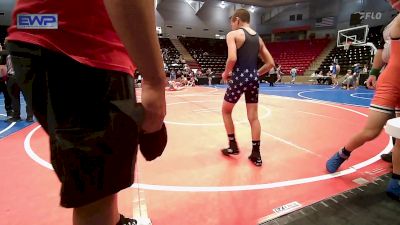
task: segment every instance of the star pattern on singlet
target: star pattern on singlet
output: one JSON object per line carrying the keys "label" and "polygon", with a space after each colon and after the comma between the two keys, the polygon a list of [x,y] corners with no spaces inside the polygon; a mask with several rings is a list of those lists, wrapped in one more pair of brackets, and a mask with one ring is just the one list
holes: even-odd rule
{"label": "star pattern on singlet", "polygon": [[224,99],[232,103],[236,103],[243,93],[246,93],[246,102],[253,103],[258,102],[258,93],[259,89],[258,72],[257,70],[248,70],[250,69],[240,70],[238,67],[232,75],[232,78],[230,82]]}

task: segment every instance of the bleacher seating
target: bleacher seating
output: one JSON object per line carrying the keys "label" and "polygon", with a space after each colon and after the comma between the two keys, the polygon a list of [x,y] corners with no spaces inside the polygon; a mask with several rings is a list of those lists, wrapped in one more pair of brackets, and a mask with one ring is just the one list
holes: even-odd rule
{"label": "bleacher seating", "polygon": [[201,66],[202,70],[207,70],[209,67],[215,74],[219,75],[223,72],[225,68],[226,56],[204,56],[200,55],[197,57],[197,61]]}
{"label": "bleacher seating", "polygon": [[176,60],[180,58],[180,54],[179,52],[172,43],[169,38],[159,38],[160,48],[161,46],[161,51],[164,51],[164,62],[166,65],[169,71],[170,71],[173,69],[177,71],[178,70],[183,70],[184,66],[185,65],[181,62]]}
{"label": "bleacher seating", "polygon": [[5,26],[0,26],[0,43],[2,46],[7,35],[7,28],[9,27]]}
{"label": "bleacher seating", "polygon": [[199,64],[203,73],[209,68],[217,75],[221,75],[225,68],[225,64],[227,56],[227,48],[225,40],[217,39],[202,38],[186,37],[179,37],[180,42],[184,45],[191,55]]}
{"label": "bleacher seating", "polygon": [[382,30],[384,26],[378,26],[374,27],[371,27],[369,30],[368,36],[367,39],[368,42],[372,42],[375,46],[379,46],[381,44]]}
{"label": "bleacher seating", "polygon": [[352,69],[356,63],[361,64],[361,68],[365,64],[369,64],[371,57],[371,48],[368,46],[350,46],[349,50],[346,50],[342,47],[335,47],[329,54],[325,59],[318,70],[322,70],[324,74],[329,71],[329,67],[335,59],[336,59],[340,67],[341,67],[340,74],[345,74],[348,69]]}
{"label": "bleacher seating", "polygon": [[272,55],[276,63],[282,65],[282,70],[284,74],[289,74],[292,67],[297,67],[298,71],[298,75],[303,75],[305,71],[310,65],[321,53],[326,47],[330,41],[329,39],[315,39],[313,40],[302,40],[281,42],[277,42],[265,43],[268,49]]}
{"label": "bleacher seating", "polygon": [[[267,43],[267,47],[278,64],[282,65],[282,69],[285,74],[289,74],[290,69],[295,66],[298,68],[298,74],[303,75],[305,71],[315,59],[320,54],[330,41],[329,39],[315,39],[313,40],[305,40],[295,41],[277,42]],[[227,49],[225,40],[201,38],[186,38],[180,37],[179,40],[188,50],[194,59],[195,58],[201,66],[203,71],[210,68],[218,74],[223,72],[227,55]],[[208,55],[204,55],[204,51],[208,53]]]}

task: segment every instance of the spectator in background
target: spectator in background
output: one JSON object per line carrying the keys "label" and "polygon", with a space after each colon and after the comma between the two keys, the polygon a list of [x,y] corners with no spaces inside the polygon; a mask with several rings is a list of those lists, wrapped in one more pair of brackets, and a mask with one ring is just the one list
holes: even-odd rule
{"label": "spectator in background", "polygon": [[195,86],[195,84],[196,80],[197,80],[193,71],[191,70],[190,69],[189,76],[188,86],[193,86],[191,87]]}
{"label": "spectator in background", "polygon": [[184,70],[186,71],[190,70],[190,66],[189,68],[188,64],[185,63],[184,66]]}
{"label": "spectator in background", "polygon": [[179,54],[179,63],[183,64],[187,63],[186,62],[181,54],[180,56]]}
{"label": "spectator in background", "polygon": [[329,76],[330,72],[329,71],[325,77],[322,70],[320,71],[315,71],[311,76],[311,81],[313,81],[313,84],[326,84],[330,85],[332,83],[331,80],[331,76]]}
{"label": "spectator in background", "polygon": [[207,74],[208,82],[208,86],[212,86],[212,76],[210,73],[208,76]]}
{"label": "spectator in background", "polygon": [[281,65],[279,64],[277,64],[276,71],[277,76],[277,80],[276,83],[279,82],[281,82],[281,77],[283,74],[282,70],[281,69]]}
{"label": "spectator in background", "polygon": [[182,75],[180,81],[180,83],[183,85],[181,86],[186,86],[188,84],[188,80],[186,76]]}
{"label": "spectator in background", "polygon": [[308,80],[312,82],[312,84],[316,84],[321,82],[319,80],[322,78],[319,78],[319,74],[320,72],[318,71],[316,71],[312,73],[310,77],[312,79]]}
{"label": "spectator in background", "polygon": [[198,78],[203,76],[201,69],[198,69],[196,73]]}
{"label": "spectator in background", "polygon": [[353,88],[354,86],[354,73],[352,73],[352,70],[347,70],[347,72],[342,83],[342,87],[344,88],[344,86],[346,90],[349,90],[351,85]]}
{"label": "spectator in background", "polygon": [[179,68],[177,72],[176,71],[177,78],[181,77],[182,73],[182,72]]}
{"label": "spectator in background", "polygon": [[324,76],[322,69],[317,75],[318,78],[317,81],[319,84],[327,84],[329,85],[333,83],[330,75],[330,72],[329,72],[325,75]]}
{"label": "spectator in background", "polygon": [[211,68],[207,68],[206,73],[205,71],[207,78],[210,73],[211,75]]}
{"label": "spectator in background", "polygon": [[269,85],[270,86],[272,87],[273,85],[274,87],[273,76],[277,76],[276,68],[274,67],[272,67],[268,73],[268,80],[267,78]]}
{"label": "spectator in background", "polygon": [[206,71],[206,72],[205,76],[206,75],[208,79],[208,85],[211,86],[212,84],[212,79],[214,74],[211,69],[212,68],[208,68]]}
{"label": "spectator in background", "polygon": [[341,70],[341,69],[340,65],[336,62],[335,61],[336,66],[336,70],[337,74],[339,74]]}
{"label": "spectator in background", "polygon": [[367,74],[368,72],[368,66],[369,65],[365,64],[362,71],[363,74]]}
{"label": "spectator in background", "polygon": [[193,71],[194,70],[189,69],[188,73],[189,72],[188,76],[189,74],[189,77],[191,77],[195,75]]}
{"label": "spectator in background", "polygon": [[354,65],[353,77],[354,81],[354,88],[357,88],[358,87],[359,79],[362,69],[360,63],[358,63]]}
{"label": "spectator in background", "polygon": [[293,67],[290,72],[292,80],[291,81],[292,84],[294,84],[296,79],[297,73],[297,67]]}
{"label": "spectator in background", "polygon": [[360,63],[356,63],[355,65],[354,63],[354,73],[360,74],[361,72],[361,70]]}
{"label": "spectator in background", "polygon": [[21,89],[20,85],[17,82],[17,80],[11,59],[11,55],[8,55],[6,59],[7,69],[7,74],[8,78],[7,85],[8,92],[11,98],[12,108],[12,114],[11,118],[7,119],[8,122],[16,122],[21,121],[20,108],[21,110],[20,94],[22,90],[22,92],[26,105],[26,115],[27,113],[26,121],[29,122],[33,122],[32,96],[31,94],[25,91],[25,89]]}
{"label": "spectator in background", "polygon": [[335,62],[329,67],[332,68],[330,71],[331,74],[330,75],[332,79],[332,82],[334,86],[338,85],[337,75],[339,71],[338,70],[338,66]]}
{"label": "spectator in background", "polygon": [[170,81],[175,81],[177,76],[177,75],[174,69],[172,69],[170,73]]}
{"label": "spectator in background", "polygon": [[8,92],[7,87],[7,69],[5,63],[5,57],[0,57],[0,93],[3,93],[4,97],[4,104],[7,116],[7,120],[8,119],[12,116],[12,103],[11,98]]}
{"label": "spectator in background", "polygon": [[137,87],[141,87],[142,83],[142,75],[140,74],[138,74],[136,82],[137,83]]}

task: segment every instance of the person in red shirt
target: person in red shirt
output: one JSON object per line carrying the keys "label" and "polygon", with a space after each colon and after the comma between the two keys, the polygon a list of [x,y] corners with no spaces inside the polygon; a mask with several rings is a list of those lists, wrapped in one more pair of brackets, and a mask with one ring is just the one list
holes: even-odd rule
{"label": "person in red shirt", "polygon": [[[155,27],[154,1],[144,0],[71,0],[67,1],[51,0],[18,0],[13,13],[13,22],[9,29],[8,45],[18,82],[22,89],[31,94],[34,114],[50,138],[51,163],[61,183],[61,206],[73,209],[73,225],[91,225],[96,224],[109,225],[136,224],[135,220],[126,218],[119,214],[117,204],[117,192],[132,185],[137,152],[138,138],[141,133],[152,134],[165,128],[163,121],[166,113],[165,92],[165,75]],[[137,65],[144,79],[141,96],[144,114],[142,121],[137,113],[135,90],[133,88],[133,75]]]}

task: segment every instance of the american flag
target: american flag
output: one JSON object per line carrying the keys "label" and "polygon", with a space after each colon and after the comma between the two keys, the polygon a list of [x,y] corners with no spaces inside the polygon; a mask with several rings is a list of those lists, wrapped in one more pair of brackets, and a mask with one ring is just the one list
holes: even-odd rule
{"label": "american flag", "polygon": [[326,27],[330,27],[334,26],[335,21],[335,17],[331,16],[333,17],[329,17],[319,18],[317,19],[315,25],[316,28]]}

